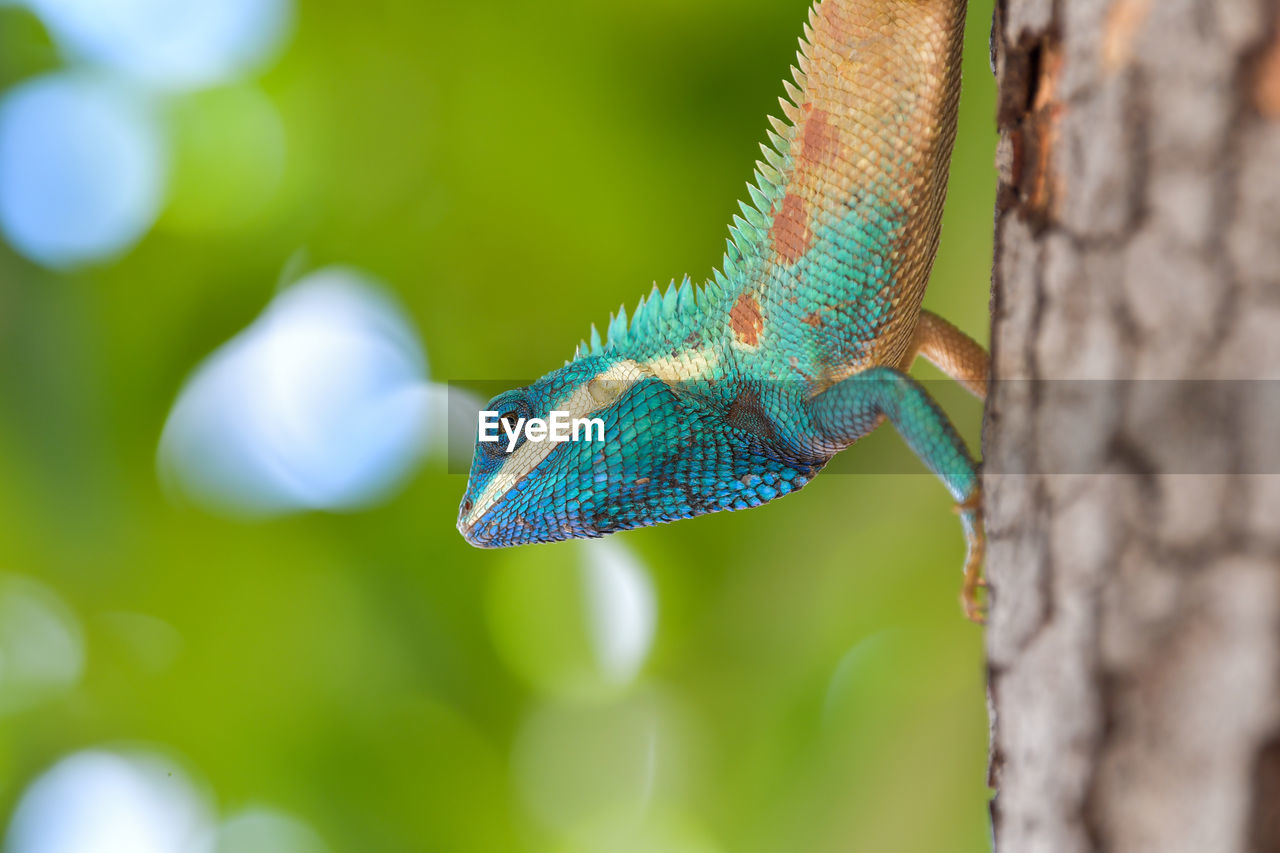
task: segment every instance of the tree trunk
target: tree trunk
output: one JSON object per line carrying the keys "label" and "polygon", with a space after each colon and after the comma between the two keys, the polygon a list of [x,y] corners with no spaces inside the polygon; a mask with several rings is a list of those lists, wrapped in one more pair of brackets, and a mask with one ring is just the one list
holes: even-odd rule
{"label": "tree trunk", "polygon": [[993,387],[987,411],[984,476],[992,600],[987,641],[993,731],[991,759],[992,821],[998,851],[1280,852],[1280,380],[1280,230],[1280,1],[1268,0],[999,0],[991,45],[1000,92],[999,191],[993,297]]}

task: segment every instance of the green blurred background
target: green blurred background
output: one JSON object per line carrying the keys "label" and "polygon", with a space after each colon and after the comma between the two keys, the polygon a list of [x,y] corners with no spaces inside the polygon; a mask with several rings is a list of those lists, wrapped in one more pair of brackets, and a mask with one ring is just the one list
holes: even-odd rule
{"label": "green blurred background", "polygon": [[[964,544],[946,492],[918,466],[823,476],[796,496],[756,509],[621,534],[602,549],[575,543],[501,551],[472,550],[453,527],[464,480],[435,451],[384,499],[346,512],[287,512],[251,519],[211,510],[162,487],[156,459],[162,429],[186,378],[206,357],[255,321],[285,282],[337,263],[359,269],[394,297],[425,351],[431,381],[525,380],[559,365],[594,320],[685,272],[701,281],[717,263],[796,45],[805,0],[488,3],[299,1],[277,54],[233,78],[157,98],[171,157],[162,212],[140,241],[113,259],[47,269],[0,242],[0,822],[6,823],[40,773],[81,749],[167,756],[214,826],[253,808],[288,817],[304,844],[218,833],[217,850],[640,852],[974,851],[987,849],[986,725],[980,631],[962,619],[957,599]],[[991,2],[970,8],[961,120],[940,254],[925,303],[985,342],[994,186],[994,96],[986,49]],[[31,10],[0,7],[0,87],[10,88],[71,63]],[[848,452],[859,460],[902,451],[885,429]],[[978,408],[957,411],[961,431],[977,448]],[[9,834],[10,851],[35,848]]]}

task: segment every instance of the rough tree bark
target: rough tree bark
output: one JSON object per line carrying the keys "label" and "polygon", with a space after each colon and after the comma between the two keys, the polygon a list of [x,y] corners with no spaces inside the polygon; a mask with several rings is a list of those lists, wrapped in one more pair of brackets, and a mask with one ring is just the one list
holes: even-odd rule
{"label": "rough tree bark", "polygon": [[993,291],[993,385],[984,432],[991,605],[988,640],[992,738],[993,831],[1001,853],[1280,851],[1280,391],[1280,377],[1280,3],[1275,0],[999,0],[991,48],[1000,91],[1000,178]]}

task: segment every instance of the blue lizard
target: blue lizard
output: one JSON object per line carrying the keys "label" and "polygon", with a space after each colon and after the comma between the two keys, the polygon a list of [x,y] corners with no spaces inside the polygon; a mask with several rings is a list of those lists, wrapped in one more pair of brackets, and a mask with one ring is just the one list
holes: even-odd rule
{"label": "blue lizard", "polygon": [[943,411],[905,371],[918,354],[932,361],[981,397],[985,392],[987,357],[978,343],[920,305],[935,254],[956,120],[965,0],[823,0],[811,9],[797,68],[764,150],[740,217],[735,215],[722,268],[700,287],[686,280],[642,299],[630,318],[623,306],[601,336],[594,327],[565,366],[524,387],[500,394],[487,405],[510,429],[555,411],[604,422],[604,442],[478,441],[457,526],[472,545],[495,547],[587,537],[719,511],[753,507],[801,488],[837,453],[887,419],[957,501],[967,545],[962,599],[969,617],[980,618],[977,590],[984,547],[978,468]]}

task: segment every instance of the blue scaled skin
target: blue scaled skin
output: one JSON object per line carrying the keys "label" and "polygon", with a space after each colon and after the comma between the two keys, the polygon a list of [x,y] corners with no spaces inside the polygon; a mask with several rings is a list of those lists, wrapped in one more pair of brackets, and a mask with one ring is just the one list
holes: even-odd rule
{"label": "blue scaled skin", "polygon": [[[459,525],[470,542],[482,546],[500,546],[598,536],[621,530],[690,517],[719,510],[748,508],[799,488],[815,474],[825,459],[733,425],[711,400],[706,383],[672,384],[636,371],[636,378],[596,380],[618,364],[636,364],[613,354],[579,359],[526,387],[494,397],[486,409],[514,418],[547,417],[553,408],[603,420],[605,441],[533,442],[521,437],[511,453],[506,440],[477,444]],[[586,409],[565,402],[576,389],[587,402]],[[588,388],[597,388],[597,397],[614,398],[601,407]],[[494,488],[506,470],[510,480]]]}
{"label": "blue scaled skin", "polygon": [[734,217],[723,267],[699,288],[686,281],[641,300],[630,321],[624,308],[612,319],[603,340],[594,327],[571,361],[528,386],[503,393],[486,406],[512,425],[562,412],[569,418],[600,418],[604,441],[478,441],[458,521],[459,530],[474,545],[495,547],[587,537],[763,503],[801,488],[837,453],[887,419],[956,500],[968,546],[963,597],[967,614],[977,619],[983,541],[978,468],[944,413],[906,370],[917,355],[924,356],[980,396],[985,393],[987,356],[971,338],[919,306],[936,251],[955,121],[964,0],[824,0],[812,10],[795,77],[766,145],[741,216]]}

